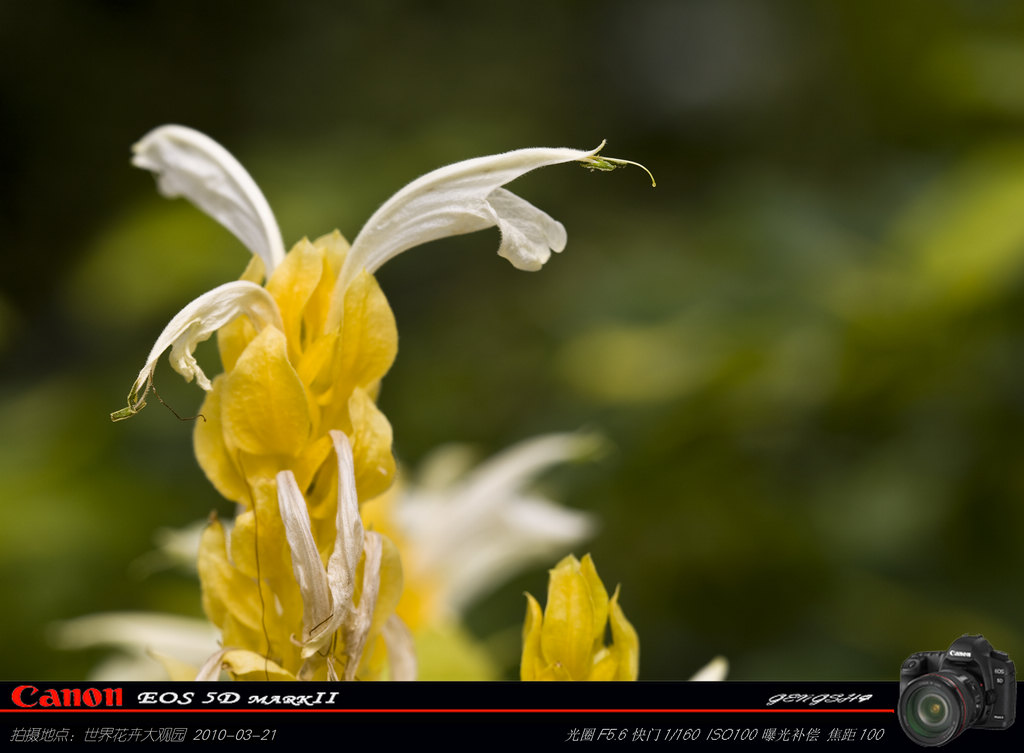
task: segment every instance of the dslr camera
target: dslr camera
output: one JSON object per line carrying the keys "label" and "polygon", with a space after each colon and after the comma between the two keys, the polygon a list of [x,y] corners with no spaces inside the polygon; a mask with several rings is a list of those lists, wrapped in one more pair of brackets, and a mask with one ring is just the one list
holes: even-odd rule
{"label": "dslr camera", "polygon": [[955,738],[968,728],[991,729],[1007,729],[1014,723],[1016,708],[1016,681],[1014,664],[1005,652],[998,651],[981,635],[965,635],[953,642],[948,650],[915,653],[904,662],[901,669],[898,717],[903,730],[913,740],[922,746],[940,746]]}

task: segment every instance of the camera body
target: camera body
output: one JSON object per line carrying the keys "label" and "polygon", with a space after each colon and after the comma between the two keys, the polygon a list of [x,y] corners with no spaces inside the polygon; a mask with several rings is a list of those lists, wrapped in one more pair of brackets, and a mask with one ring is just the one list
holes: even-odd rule
{"label": "camera body", "polygon": [[946,743],[968,728],[1005,729],[1013,725],[1016,708],[1016,680],[1014,663],[1005,652],[997,651],[982,635],[965,635],[958,639],[945,651],[916,652],[903,663],[900,676],[899,720],[908,736],[923,745],[934,746]]}

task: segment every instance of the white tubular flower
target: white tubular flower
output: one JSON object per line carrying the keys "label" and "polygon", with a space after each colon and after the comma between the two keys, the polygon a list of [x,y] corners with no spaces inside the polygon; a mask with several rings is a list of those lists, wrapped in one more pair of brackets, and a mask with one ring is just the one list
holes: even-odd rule
{"label": "white tubular flower", "polygon": [[569,433],[544,435],[520,442],[483,463],[464,476],[443,486],[429,489],[416,488],[402,492],[395,510],[396,524],[412,545],[407,565],[411,578],[418,576],[437,582],[445,610],[458,615],[471,602],[533,562],[545,561],[591,536],[596,526],[591,514],[562,507],[525,490],[539,474],[555,466],[599,453],[604,441],[596,435]]}
{"label": "white tubular flower", "polygon": [[111,419],[116,421],[128,418],[143,408],[157,362],[164,351],[171,347],[170,359],[172,367],[189,382],[194,378],[202,389],[209,391],[213,387],[193,356],[195,348],[219,329],[240,315],[247,315],[258,330],[269,324],[283,330],[281,317],[276,302],[265,289],[251,282],[235,281],[220,286],[198,297],[176,314],[157,339],[129,394],[127,407],[111,414]]}
{"label": "white tubular flower", "polygon": [[595,169],[610,170],[626,162],[597,156],[603,143],[595,149],[588,151],[565,148],[529,148],[462,161],[433,171],[411,182],[385,202],[369,219],[354,241],[337,281],[324,331],[336,328],[341,319],[344,291],[358,272],[363,269],[372,274],[388,260],[409,249],[440,238],[468,233],[497,226],[502,238],[498,253],[520,270],[537,271],[549,260],[552,251],[560,252],[565,248],[567,237],[564,226],[536,207],[501,187],[526,173],[541,167],[575,161]]}
{"label": "white tubular flower", "polygon": [[252,252],[263,259],[268,277],[284,258],[285,250],[278,225],[266,199],[250,175],[226,149],[202,133],[180,125],[166,125],[154,129],[133,146],[133,165],[156,173],[160,193],[167,197],[185,197],[233,233]]}

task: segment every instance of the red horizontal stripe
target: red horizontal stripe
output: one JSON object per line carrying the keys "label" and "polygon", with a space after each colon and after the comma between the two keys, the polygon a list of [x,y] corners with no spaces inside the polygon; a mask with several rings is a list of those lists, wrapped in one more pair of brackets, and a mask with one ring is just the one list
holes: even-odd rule
{"label": "red horizontal stripe", "polygon": [[255,707],[251,708],[92,708],[80,709],[62,708],[0,709],[0,713],[206,713],[321,713],[412,714],[435,713],[468,714],[609,713],[824,713],[895,713],[895,709],[867,709],[855,708],[845,709],[823,708],[762,708],[716,709],[668,708],[566,708],[562,709],[536,708],[507,709],[501,708],[398,708],[394,709],[372,708],[277,708]]}

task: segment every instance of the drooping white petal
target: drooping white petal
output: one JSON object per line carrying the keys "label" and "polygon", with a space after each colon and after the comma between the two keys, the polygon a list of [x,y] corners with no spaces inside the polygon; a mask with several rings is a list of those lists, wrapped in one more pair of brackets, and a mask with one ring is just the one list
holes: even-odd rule
{"label": "drooping white petal", "polygon": [[386,644],[391,672],[391,680],[396,681],[413,681],[417,679],[418,670],[413,638],[410,630],[397,614],[393,614],[385,623],[382,629],[382,635]]}
{"label": "drooping white petal", "polygon": [[355,574],[363,548],[364,530],[359,511],[355,480],[354,458],[349,438],[341,431],[331,430],[329,434],[334,445],[338,463],[338,506],[336,522],[336,541],[327,565],[327,573],[335,603],[350,605],[354,591]]}
{"label": "drooping white petal", "polygon": [[280,512],[291,554],[293,570],[303,600],[303,643],[307,644],[324,635],[324,628],[330,620],[333,607],[327,574],[323,566],[312,532],[310,519],[304,498],[291,470],[285,470],[277,474],[277,488]]}
{"label": "drooping white petal", "polygon": [[350,441],[343,432],[332,429],[329,433],[335,448],[338,465],[338,488],[335,543],[327,564],[325,576],[331,599],[331,613],[310,638],[309,648],[303,651],[305,656],[311,649],[318,649],[340,628],[349,620],[354,609],[353,600],[356,570],[364,548],[364,531],[359,511],[355,479],[354,461]]}
{"label": "drooping white petal", "polygon": [[491,193],[488,202],[501,235],[498,255],[509,260],[517,268],[527,271],[538,271],[549,259],[552,251],[559,253],[565,248],[567,241],[567,232],[562,224],[520,197],[502,188],[498,188]]}
{"label": "drooping white petal", "polygon": [[362,588],[358,605],[347,613],[343,628],[345,651],[348,658],[344,674],[344,680],[354,680],[365,648],[378,598],[380,585],[380,573],[383,556],[383,541],[381,535],[369,530],[364,537],[364,566]]}
{"label": "drooping white petal", "polygon": [[431,172],[410,183],[389,199],[372,215],[351,246],[336,284],[326,324],[327,332],[336,328],[342,317],[344,292],[355,275],[362,269],[372,273],[388,260],[408,249],[444,237],[468,233],[498,225],[503,234],[499,253],[519,269],[536,270],[548,259],[551,250],[560,251],[565,247],[566,233],[560,223],[521,199],[499,188],[525,173],[544,166],[574,161],[588,161],[598,150],[587,151],[564,148],[529,148],[459,162]]}
{"label": "drooping white petal", "polygon": [[[291,471],[282,471],[277,476],[279,504],[292,558],[294,571],[303,599],[304,614],[303,657],[308,659],[325,645],[339,628],[345,627],[346,654],[349,652],[349,631],[354,630],[353,636],[358,637],[361,628],[364,643],[370,623],[359,629],[358,609],[353,605],[355,574],[367,540],[359,513],[354,472],[354,461],[349,440],[343,432],[332,430],[330,434],[335,447],[338,463],[338,503],[335,544],[325,570],[313,538],[307,506]],[[364,596],[369,595],[360,601],[360,609],[370,600],[375,601],[379,584],[380,552],[376,552],[376,566],[368,560],[364,567]]]}
{"label": "drooping white petal", "polygon": [[172,367],[189,382],[194,378],[202,389],[209,391],[213,387],[193,356],[195,348],[213,333],[240,315],[247,315],[258,330],[268,325],[283,329],[281,317],[275,301],[265,289],[251,282],[235,281],[220,286],[196,298],[175,315],[157,339],[128,396],[128,406],[110,415],[115,422],[135,415],[145,404],[145,397],[151,385],[153,372],[162,353],[171,347],[170,360]]}
{"label": "drooping white petal", "polygon": [[185,197],[233,233],[251,252],[262,257],[268,277],[284,257],[285,252],[279,228],[267,201],[249,174],[233,156],[219,144],[204,134],[181,125],[166,125],[154,129],[133,146],[133,164],[156,173],[160,192],[167,197]]}

